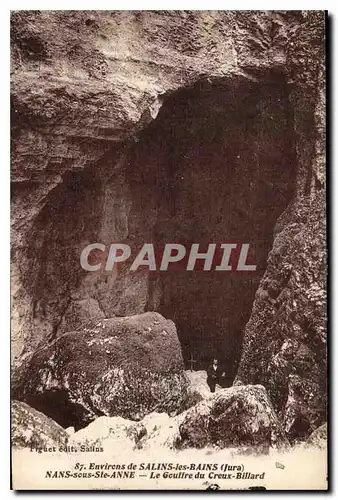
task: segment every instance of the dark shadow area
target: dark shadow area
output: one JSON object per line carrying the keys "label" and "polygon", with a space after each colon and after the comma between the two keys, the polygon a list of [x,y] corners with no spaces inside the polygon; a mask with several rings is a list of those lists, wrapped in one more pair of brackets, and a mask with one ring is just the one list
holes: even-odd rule
{"label": "dark shadow area", "polygon": [[[136,240],[142,241],[143,226],[153,220],[151,240],[159,246],[169,242],[181,243],[188,248],[193,242],[205,247],[210,243],[250,243],[250,262],[257,265],[257,272],[211,272],[178,270],[150,273],[148,309],[155,309],[176,323],[187,368],[192,355],[195,369],[205,369],[213,356],[218,357],[225,372],[226,385],[230,385],[236,373],[242,342],[244,327],[250,316],[255,293],[266,266],[267,256],[272,244],[275,222],[292,198],[296,167],[293,134],[293,115],[290,107],[286,85],[281,74],[268,75],[265,82],[255,83],[240,79],[216,84],[207,84],[180,91],[166,98],[157,118],[141,136],[130,157],[128,177],[132,193],[133,207],[130,216],[130,228]],[[151,299],[154,294],[161,297],[160,302]]]}

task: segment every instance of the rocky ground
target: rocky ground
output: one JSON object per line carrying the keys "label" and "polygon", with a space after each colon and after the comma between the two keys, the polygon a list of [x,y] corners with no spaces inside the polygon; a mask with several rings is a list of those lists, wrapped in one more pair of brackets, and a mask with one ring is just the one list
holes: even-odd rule
{"label": "rocky ground", "polygon": [[[14,446],[19,447],[43,447],[47,444],[81,446],[102,448],[106,451],[113,450],[124,445],[130,449],[154,449],[161,447],[179,450],[189,448],[213,448],[217,449],[230,448],[246,450],[252,453],[268,453],[270,448],[289,448],[289,443],[272,407],[263,386],[238,386],[227,389],[218,388],[214,394],[209,392],[203,400],[175,416],[170,417],[168,413],[150,412],[141,420],[136,421],[120,417],[100,416],[88,425],[75,432],[74,426],[64,430],[52,420],[24,403],[14,401],[12,410],[15,429],[15,437]],[[42,429],[40,442],[37,437]],[[34,422],[39,419],[39,426]]]}

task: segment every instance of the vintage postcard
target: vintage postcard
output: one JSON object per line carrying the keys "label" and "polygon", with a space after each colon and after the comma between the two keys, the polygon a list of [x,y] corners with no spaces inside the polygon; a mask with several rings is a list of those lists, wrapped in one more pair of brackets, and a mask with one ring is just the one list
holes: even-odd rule
{"label": "vintage postcard", "polygon": [[327,490],[326,193],[325,115],[327,14],[323,11],[75,11],[21,10],[11,12],[11,393],[12,489],[21,490]]}

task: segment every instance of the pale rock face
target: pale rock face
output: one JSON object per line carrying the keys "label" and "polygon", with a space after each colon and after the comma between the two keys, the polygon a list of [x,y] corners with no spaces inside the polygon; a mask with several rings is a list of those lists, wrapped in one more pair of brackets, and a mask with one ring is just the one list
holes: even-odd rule
{"label": "pale rock face", "polygon": [[206,399],[212,396],[210,389],[207,383],[207,372],[203,370],[191,371],[187,369],[186,374],[189,381],[188,392],[188,400],[192,401],[195,404],[204,399]]}
{"label": "pale rock face", "polygon": [[46,447],[48,448],[64,446],[67,444],[68,434],[63,428],[50,418],[23,402],[14,400],[12,403],[11,419],[12,425],[12,444],[14,448],[31,448],[36,451],[41,450]]}
{"label": "pale rock face", "polygon": [[176,417],[171,417],[165,413],[160,413],[154,412],[145,416],[143,420],[137,422],[119,417],[99,417],[87,426],[73,434],[70,438],[68,444],[78,448],[82,446],[89,448],[95,447],[98,448],[102,447],[105,452],[110,452],[115,455],[119,453],[138,450],[153,451],[163,448],[167,448],[174,449],[179,435],[178,431],[179,419]]}
{"label": "pale rock face", "polygon": [[[12,223],[13,265],[16,269],[16,285],[13,289],[13,354],[16,359],[24,348],[25,352],[32,350],[39,343],[66,331],[69,317],[82,321],[82,311],[77,317],[72,301],[91,298],[97,301],[100,312],[89,308],[87,317],[139,314],[155,299],[149,295],[147,274],[112,276],[101,275],[89,276],[82,273],[79,264],[79,253],[86,244],[98,240],[102,242],[121,241],[137,232],[142,242],[150,240],[157,215],[150,197],[148,205],[138,207],[139,201],[132,196],[128,174],[131,151],[142,130],[157,117],[163,103],[178,91],[197,85],[209,92],[215,83],[233,86],[233,92],[240,94],[242,82],[246,85],[261,81],[261,75],[286,67],[288,48],[288,32],[298,26],[301,17],[283,13],[197,12],[79,12],[69,14],[65,12],[15,12],[12,17],[12,204]],[[144,219],[132,206],[146,211]],[[135,167],[141,170],[145,168],[139,161]],[[162,162],[160,158],[146,161]]]}
{"label": "pale rock face", "polygon": [[327,449],[328,443],[327,441],[328,437],[328,426],[326,422],[323,424],[314,431],[311,434],[307,439],[305,443],[305,446],[309,447],[313,447],[313,446],[325,449]]}
{"label": "pale rock face", "polygon": [[154,412],[145,416],[141,421],[137,422],[119,417],[99,417],[84,428],[76,432],[70,437],[68,442],[69,446],[73,445],[76,448],[84,447],[89,448],[103,448],[105,453],[112,453],[117,456],[119,452],[124,453],[137,450],[152,451],[159,450],[162,448],[175,449],[177,439],[179,438],[179,417],[171,417],[165,413],[160,413]]}
{"label": "pale rock face", "polygon": [[149,450],[156,449],[160,447],[164,447],[172,449],[175,449],[177,441],[179,438],[179,422],[182,414],[175,417],[170,417],[164,413],[153,413],[148,415],[142,420],[142,424],[146,430],[145,436],[141,439],[139,447],[145,450]]}

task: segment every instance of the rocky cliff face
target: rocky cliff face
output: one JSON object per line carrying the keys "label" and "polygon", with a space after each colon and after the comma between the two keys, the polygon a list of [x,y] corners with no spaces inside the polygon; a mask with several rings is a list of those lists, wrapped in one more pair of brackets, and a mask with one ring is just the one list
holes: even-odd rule
{"label": "rocky cliff face", "polygon": [[304,437],[326,420],[326,344],[326,265],[325,242],[326,238],[325,163],[325,108],[323,66],[324,57],[322,32],[309,23],[305,22],[306,29],[298,31],[297,40],[293,42],[294,51],[289,54],[293,109],[297,154],[297,186],[294,198],[277,222],[274,232],[274,243],[267,262],[267,268],[256,294],[251,317],[246,327],[242,356],[236,380],[246,383],[261,383],[266,387],[290,437]]}
{"label": "rocky cliff face", "polygon": [[[20,364],[37,349],[57,347],[59,338],[89,321],[158,311],[175,322],[185,360],[193,353],[200,369],[216,351],[222,357],[229,385],[238,371],[237,382],[265,385],[290,437],[309,432],[325,418],[325,403],[322,396],[325,377],[325,336],[324,187],[325,175],[323,145],[324,112],[323,41],[323,13],[275,12],[142,11],[138,12],[49,12],[29,11],[12,13],[12,333],[14,362]],[[81,250],[90,242],[124,242],[136,249],[149,240],[161,246],[166,241],[209,243],[221,240],[250,242],[258,273],[217,277],[207,273],[157,275],[143,270],[132,273],[122,265],[117,272],[83,272],[78,261]]]}

